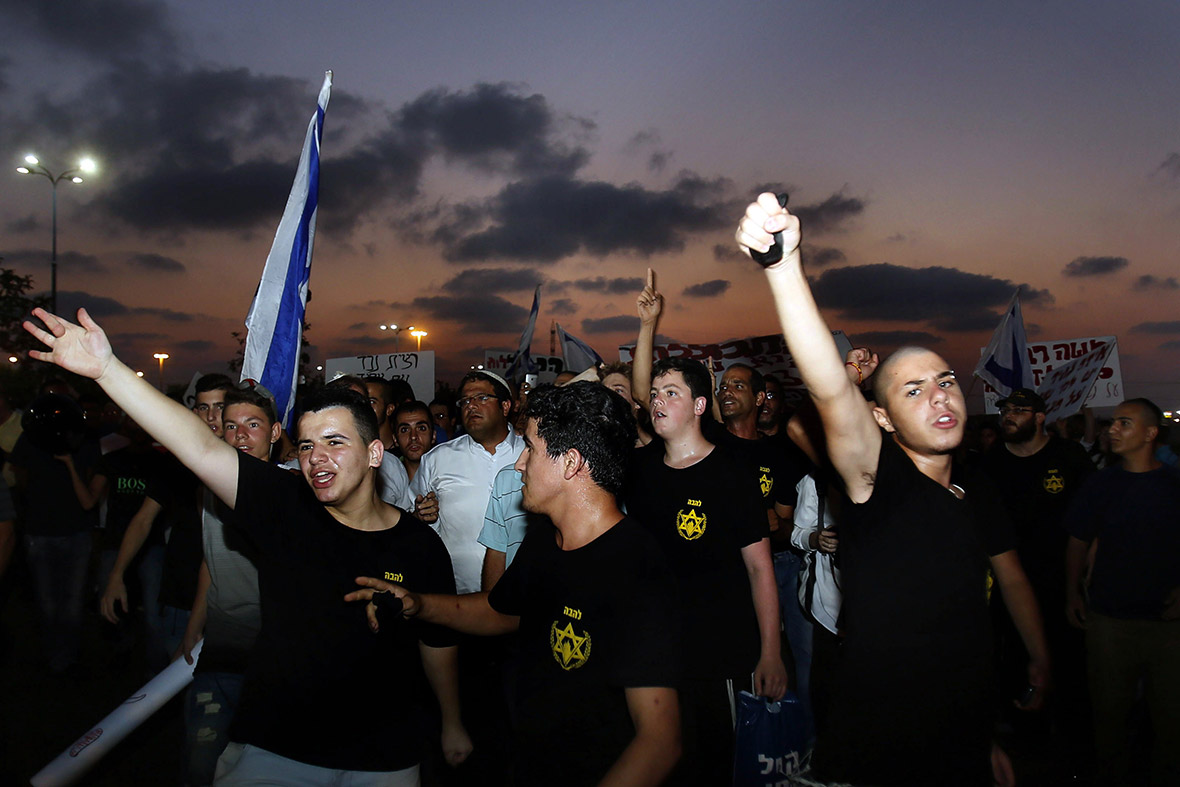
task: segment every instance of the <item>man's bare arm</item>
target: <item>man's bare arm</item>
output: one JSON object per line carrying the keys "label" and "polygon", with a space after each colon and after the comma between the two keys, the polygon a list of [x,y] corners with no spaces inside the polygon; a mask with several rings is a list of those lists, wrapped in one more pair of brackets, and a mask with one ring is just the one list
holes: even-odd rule
{"label": "man's bare arm", "polygon": [[481,590],[490,591],[495,585],[506,570],[506,553],[492,548],[486,548],[481,571]]}
{"label": "man's bare arm", "polygon": [[1069,624],[1077,628],[1086,628],[1086,603],[1082,589],[1083,575],[1090,548],[1090,544],[1070,535],[1067,542],[1065,558],[1066,582],[1066,608],[1065,612]]}
{"label": "man's bare arm", "polygon": [[783,259],[765,270],[786,341],[806,386],[819,411],[824,430],[826,448],[833,465],[843,480],[848,494],[854,502],[865,502],[871,494],[881,445],[880,429],[857,388],[848,378],[836,344],[815,302],[803,271],[799,247],[801,237],[798,219],[779,206],[776,196],[766,192],[748,207],[735,236],[740,246],[748,255],[751,249],[764,253],[774,242],[774,233],[782,232]]}
{"label": "man's bare arm", "polygon": [[116,601],[121,604],[124,613],[128,612],[128,601],[124,578],[126,569],[146,541],[157,516],[161,510],[161,505],[151,497],[145,497],[140,508],[130,521],[120,543],[115,562],[107,578],[104,592],[100,600],[100,612],[109,622],[118,623],[118,615],[115,608]]}
{"label": "man's bare arm", "polygon": [[632,364],[632,397],[646,412],[650,410],[651,371],[653,364],[654,335],[663,306],[663,296],[655,289],[653,269],[647,268],[647,285],[637,298],[637,310],[641,321]]}
{"label": "man's bare arm", "polygon": [[599,787],[637,787],[660,785],[679,759],[681,751],[679,706],[677,692],[671,688],[645,687],[625,689],[626,702],[636,731],[635,736],[599,784]]}
{"label": "man's bare arm", "polygon": [[97,381],[106,393],[149,434],[169,450],[222,500],[232,508],[235,504],[238,475],[238,453],[214,434],[202,420],[179,403],[169,398],[138,376],[115,356],[104,332],[83,309],[78,312],[79,324],[75,324],[38,308],[32,313],[50,329],[45,331],[27,320],[24,324],[25,329],[48,347],[48,351],[30,351],[30,357],[55,364],[66,370]]}
{"label": "man's bare arm", "polygon": [[1035,690],[1033,697],[1019,707],[1028,710],[1037,710],[1042,706],[1050,681],[1050,657],[1041,613],[1033,591],[1015,550],[1010,550],[990,558],[991,564],[1005,604],[1011,618],[1019,633],[1029,655],[1028,676],[1029,683]]}
{"label": "man's bare arm", "polygon": [[400,585],[369,577],[359,577],[355,580],[362,589],[349,593],[344,597],[345,602],[368,601],[367,611],[370,627],[375,631],[380,630],[372,598],[376,593],[391,592],[403,602],[403,617],[418,619],[447,627],[460,632],[481,636],[497,635],[517,630],[519,626],[519,617],[502,614],[493,609],[488,602],[488,593],[484,592],[459,595],[439,594],[419,594],[410,592]]}
{"label": "man's bare arm", "polygon": [[741,549],[741,553],[748,575],[760,636],[760,657],[754,671],[755,693],[775,700],[781,699],[788,687],[786,669],[781,656],[781,623],[778,592],[768,538],[764,538]]}
{"label": "man's bare arm", "polygon": [[472,742],[461,720],[458,674],[458,646],[434,647],[419,643],[422,665],[428,681],[440,707],[441,723],[441,744],[446,762],[453,767],[462,763],[473,750]]}

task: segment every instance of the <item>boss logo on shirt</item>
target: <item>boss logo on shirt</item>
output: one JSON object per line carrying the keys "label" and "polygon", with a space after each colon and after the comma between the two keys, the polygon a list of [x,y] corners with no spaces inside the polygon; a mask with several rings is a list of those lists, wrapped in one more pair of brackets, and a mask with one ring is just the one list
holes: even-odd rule
{"label": "boss logo on shirt", "polygon": [[697,508],[702,505],[700,500],[689,499],[685,505],[689,505],[689,510],[682,509],[678,512],[676,525],[679,535],[689,541],[698,539],[705,533],[707,518],[703,512],[698,513]]}
{"label": "boss logo on shirt", "polygon": [[[559,628],[559,621],[555,621],[551,624],[550,639],[551,649],[555,660],[563,670],[570,671],[581,667],[587,662],[591,651],[591,638],[588,632],[584,630],[579,634],[573,627],[572,622],[567,621],[564,626]],[[563,615],[580,621],[582,614],[580,610],[564,607]]]}
{"label": "boss logo on shirt", "polygon": [[1057,494],[1064,491],[1065,485],[1063,476],[1057,468],[1050,468],[1043,480],[1043,487],[1045,491],[1051,494]]}
{"label": "boss logo on shirt", "polygon": [[398,572],[393,572],[385,571],[382,577],[387,581],[400,583],[404,582],[404,577],[402,573]]}
{"label": "boss logo on shirt", "polygon": [[765,497],[769,496],[774,484],[774,480],[768,467],[759,467],[760,474],[759,483],[763,496]]}
{"label": "boss logo on shirt", "polygon": [[118,478],[116,487],[118,493],[142,493],[146,492],[146,484],[144,480],[135,478]]}

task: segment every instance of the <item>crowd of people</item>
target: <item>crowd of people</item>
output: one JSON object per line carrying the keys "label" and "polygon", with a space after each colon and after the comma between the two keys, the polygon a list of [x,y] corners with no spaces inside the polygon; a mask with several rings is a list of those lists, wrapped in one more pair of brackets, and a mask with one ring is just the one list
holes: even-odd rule
{"label": "crowd of people", "polygon": [[[39,610],[46,669],[66,677],[76,670],[92,548],[99,549],[99,609],[113,627],[128,615],[143,616],[142,643],[116,634],[111,648],[141,647],[150,673],[181,657],[196,667],[186,698],[181,774],[159,774],[158,784],[728,785],[733,781],[735,695],[744,690],[773,701],[794,693],[805,721],[802,770],[767,775],[767,785],[980,785],[1016,783],[1007,747],[1059,751],[1062,776],[1109,784],[1180,784],[1180,473],[1167,460],[1162,413],[1146,399],[1119,405],[1101,443],[1091,421],[1088,444],[1048,431],[1045,402],[1032,390],[1016,389],[999,402],[999,417],[971,431],[956,375],[937,353],[909,346],[883,360],[866,347],[840,356],[802,272],[799,222],[769,193],[750,205],[737,231],[738,245],[764,266],[786,340],[809,395],[790,410],[782,383],[741,362],[721,370],[678,357],[650,362],[663,303],[651,270],[636,303],[640,321],[634,365],[612,364],[534,388],[476,369],[459,380],[457,401],[421,402],[404,382],[343,376],[302,395],[288,436],[268,390],[206,374],[187,407],[152,388],[116,357],[101,328],[82,310],[76,323],[38,309],[26,327],[45,347],[31,355],[98,383],[106,396],[77,435],[18,434],[19,413],[0,395],[0,442],[11,474],[0,486],[0,575],[16,545],[17,522]],[[68,380],[50,376],[41,394],[70,400]]]}

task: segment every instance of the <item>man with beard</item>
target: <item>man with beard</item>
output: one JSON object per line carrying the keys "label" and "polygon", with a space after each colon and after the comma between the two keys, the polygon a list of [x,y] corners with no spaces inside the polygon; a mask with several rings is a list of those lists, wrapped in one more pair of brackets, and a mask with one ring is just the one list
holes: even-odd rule
{"label": "man with beard", "polygon": [[[1005,514],[987,480],[952,478],[952,454],[963,438],[965,398],[948,363],[930,350],[914,347],[899,349],[878,368],[873,379],[876,405],[870,409],[846,368],[811,292],[800,257],[800,225],[773,193],[763,193],[748,207],[735,236],[741,249],[763,264],[789,349],[821,418],[827,454],[847,494],[839,533],[844,589],[841,629],[846,634],[827,716],[811,762],[819,779],[877,785],[988,785],[1015,781],[1006,757],[992,746],[990,631],[987,602],[988,573],[991,569],[1032,652],[1045,654],[1039,611],[1013,546]],[[764,257],[775,245],[782,258]]]}
{"label": "man with beard", "polygon": [[[994,482],[1013,524],[1017,552],[1042,610],[1059,611],[1065,604],[1065,571],[1063,559],[1068,535],[1062,522],[1070,503],[1094,468],[1084,451],[1077,443],[1047,434],[1045,427],[1046,403],[1031,389],[1018,389],[998,402],[1001,442],[983,455],[980,467]],[[1047,639],[1055,662],[1055,716],[1066,735],[1074,744],[1084,737],[1077,723],[1084,718],[1084,678],[1081,636],[1058,614],[1048,614],[1045,623]],[[1011,697],[1019,696],[1026,683],[1023,667],[1027,657],[1009,616],[993,605],[1002,692]],[[1033,697],[1030,704],[1039,704],[1039,697]],[[1024,726],[1024,718],[1014,721]]]}

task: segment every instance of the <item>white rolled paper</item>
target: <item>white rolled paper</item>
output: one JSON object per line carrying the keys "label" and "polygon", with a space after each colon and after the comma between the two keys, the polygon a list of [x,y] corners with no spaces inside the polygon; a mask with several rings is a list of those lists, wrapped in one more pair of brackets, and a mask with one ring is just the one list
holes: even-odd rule
{"label": "white rolled paper", "polygon": [[182,657],[173,662],[133,694],[35,775],[31,780],[33,787],[63,787],[76,781],[111,749],[190,683],[203,645],[203,639],[192,650],[193,665],[188,664]]}

